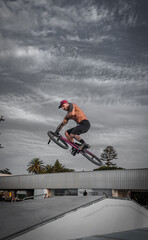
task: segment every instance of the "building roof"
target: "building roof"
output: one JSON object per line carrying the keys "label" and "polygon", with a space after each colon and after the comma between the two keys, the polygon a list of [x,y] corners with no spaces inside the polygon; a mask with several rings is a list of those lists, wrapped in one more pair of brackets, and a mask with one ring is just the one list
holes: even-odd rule
{"label": "building roof", "polygon": [[88,172],[72,172],[60,173],[44,174],[20,175],[0,177],[0,189],[46,189],[44,188],[53,189],[59,189],[63,188],[68,189],[88,188],[99,189],[125,189],[148,190],[148,169],[130,169],[126,170],[108,170]]}

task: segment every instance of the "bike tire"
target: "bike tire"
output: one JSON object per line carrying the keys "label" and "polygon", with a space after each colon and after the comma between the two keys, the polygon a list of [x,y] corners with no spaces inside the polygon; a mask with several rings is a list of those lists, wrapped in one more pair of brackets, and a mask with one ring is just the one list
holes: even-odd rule
{"label": "bike tire", "polygon": [[68,144],[62,139],[61,135],[54,133],[56,132],[48,131],[48,133],[47,133],[50,139],[52,140],[58,145],[64,149],[68,149]]}
{"label": "bike tire", "polygon": [[82,153],[81,154],[85,157],[90,161],[98,166],[102,166],[102,162],[97,156],[93,155],[90,153],[88,152],[90,151],[85,150],[80,152]]}

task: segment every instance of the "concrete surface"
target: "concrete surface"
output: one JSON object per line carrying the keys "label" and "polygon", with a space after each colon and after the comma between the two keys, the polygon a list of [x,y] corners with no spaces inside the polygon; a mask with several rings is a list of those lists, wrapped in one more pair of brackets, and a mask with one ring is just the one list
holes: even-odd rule
{"label": "concrete surface", "polygon": [[72,210],[74,210],[82,206],[89,204],[94,201],[98,201],[98,200],[103,197],[88,196],[84,197],[84,196],[63,196],[59,197],[55,197],[47,199],[35,200],[28,200],[21,202],[0,202],[0,240],[5,239],[11,239],[18,234],[20,234],[39,225],[53,220]]}
{"label": "concrete surface", "polygon": [[[139,229],[127,231],[115,233],[105,235],[101,236],[94,236],[82,238],[78,238],[76,239],[78,240],[110,240],[108,239],[113,240],[147,240],[148,238],[148,228],[143,228],[145,229]],[[77,240],[75,239],[73,239],[73,240]]]}
{"label": "concrete surface", "polygon": [[[114,233],[120,235],[120,232],[138,229],[148,228],[148,211],[144,208],[134,202],[126,200],[112,199],[105,199],[102,201],[96,201],[84,207],[79,208],[66,214],[55,220],[45,224],[14,238],[14,240],[30,240],[34,239],[39,240],[66,240],[75,239],[79,238],[84,239],[87,237],[96,236],[101,236],[107,238],[107,234],[113,234],[111,239],[114,239]],[[66,198],[61,201],[61,209],[65,202]],[[128,239],[128,235],[124,234],[124,238]],[[139,234],[139,239],[142,240],[141,235],[143,234]],[[118,240],[121,237],[117,237]]]}
{"label": "concrete surface", "polygon": [[144,240],[148,239],[148,211],[144,208],[132,201],[115,199],[105,199],[101,201],[98,197],[87,196],[77,197],[79,196],[72,197],[67,196],[63,197],[56,197],[48,199],[36,200],[30,200],[22,202],[10,203],[0,202],[0,215],[1,213],[0,224],[1,228],[0,233],[0,239],[7,240],[11,239],[16,240],[34,240],[32,239],[41,240],[73,240],[80,239],[93,240],[97,239],[102,240],[112,239],[129,240]]}

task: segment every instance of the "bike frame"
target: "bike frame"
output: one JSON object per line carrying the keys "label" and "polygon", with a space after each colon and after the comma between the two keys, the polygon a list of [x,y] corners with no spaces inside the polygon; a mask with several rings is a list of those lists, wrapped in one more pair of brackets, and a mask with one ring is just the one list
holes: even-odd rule
{"label": "bike frame", "polygon": [[[61,147],[65,149],[68,149],[69,145],[72,147],[72,155],[75,156],[75,153],[79,154],[80,153],[90,161],[95,164],[99,166],[103,165],[102,164],[101,160],[95,155],[86,149],[84,149],[80,150],[79,147],[80,145],[77,143],[70,142],[67,138],[64,137],[60,134],[55,132],[49,131],[48,132],[47,134],[49,137],[48,145],[49,144],[51,140],[52,140]],[[73,152],[73,149],[77,150],[76,151],[76,152]],[[74,153],[74,155],[73,154]]]}
{"label": "bike frame", "polygon": [[[84,152],[82,151],[84,150],[79,150],[76,144],[71,142],[60,134],[59,134],[62,139],[71,146],[75,148],[75,149],[81,153],[81,151]],[[89,153],[92,157],[95,156],[95,155],[86,149],[85,148],[85,152]]]}

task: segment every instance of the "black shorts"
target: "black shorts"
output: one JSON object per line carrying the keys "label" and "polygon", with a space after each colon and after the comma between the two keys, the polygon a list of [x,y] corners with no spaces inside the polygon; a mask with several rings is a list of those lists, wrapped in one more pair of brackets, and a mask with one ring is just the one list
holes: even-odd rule
{"label": "black shorts", "polygon": [[90,122],[89,121],[85,119],[86,120],[82,120],[79,124],[78,122],[77,126],[68,130],[67,131],[69,135],[72,134],[77,135],[81,135],[79,134],[85,133],[89,130],[90,126]]}

